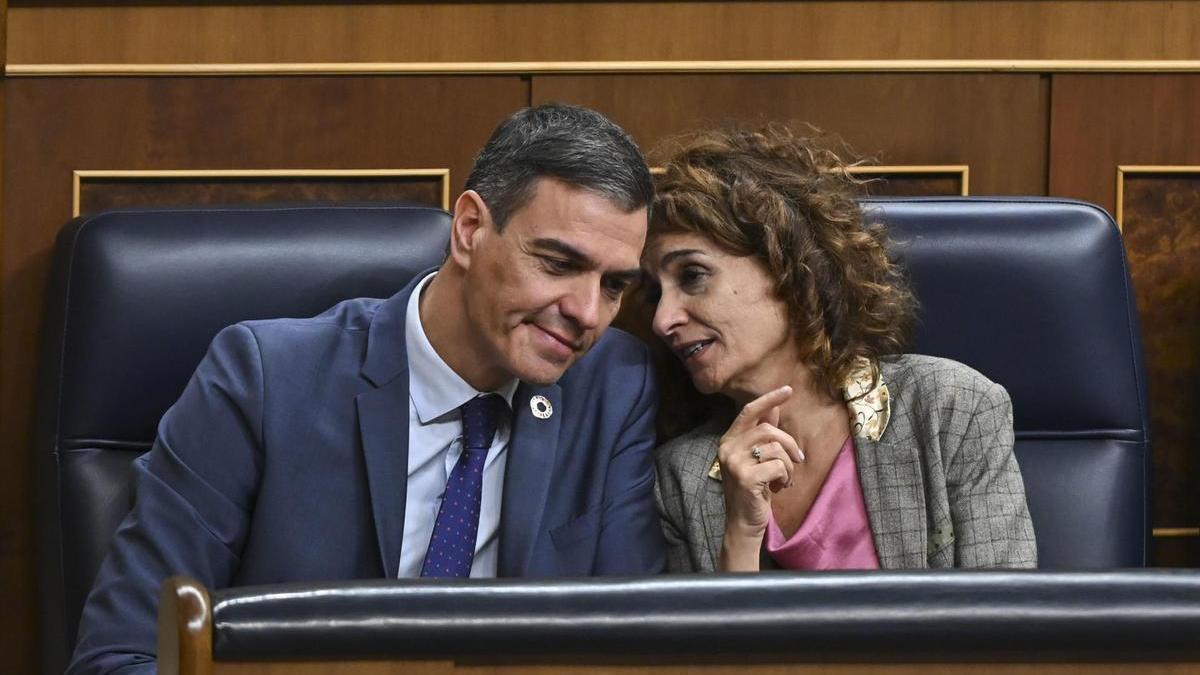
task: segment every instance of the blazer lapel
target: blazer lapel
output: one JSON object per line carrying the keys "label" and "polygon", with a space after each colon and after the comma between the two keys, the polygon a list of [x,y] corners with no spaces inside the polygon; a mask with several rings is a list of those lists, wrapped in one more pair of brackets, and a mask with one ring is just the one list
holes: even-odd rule
{"label": "blazer lapel", "polygon": [[[561,388],[557,385],[537,387],[521,384],[513,397],[514,415],[513,427],[509,445],[501,512],[498,572],[500,576],[522,576],[526,574],[539,535],[543,529],[541,525],[551,483],[559,444],[560,428],[564,408],[561,398]],[[539,395],[548,399],[553,411],[547,419],[541,419],[532,414],[530,399]]]}
{"label": "blazer lapel", "polygon": [[910,444],[894,445],[885,441],[874,441],[864,438],[855,438],[857,468],[877,552],[881,567],[887,569],[910,569],[927,567],[927,534],[928,524],[921,466],[917,450]]}
{"label": "blazer lapel", "polygon": [[726,510],[722,482],[706,474],[701,478],[701,483],[698,487],[698,500],[704,534],[704,540],[707,544],[712,570],[718,570],[726,519]]}

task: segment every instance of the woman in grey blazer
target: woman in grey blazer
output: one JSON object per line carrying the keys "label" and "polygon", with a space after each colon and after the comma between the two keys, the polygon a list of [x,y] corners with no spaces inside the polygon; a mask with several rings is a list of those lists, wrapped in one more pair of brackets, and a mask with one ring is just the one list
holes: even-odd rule
{"label": "woman in grey blazer", "polygon": [[927,356],[900,355],[915,304],[902,273],[887,255],[884,227],[866,222],[855,198],[857,185],[840,159],[817,140],[796,137],[781,126],[763,129],[701,132],[682,141],[666,166],[644,256],[655,307],[653,329],[680,359],[700,393],[721,393],[740,409],[736,417],[716,419],[664,445],[658,452],[658,497],[671,571],[754,571],[766,567],[807,568],[1036,567],[1034,534],[1014,453],[1011,404],[1004,389],[961,363]]}

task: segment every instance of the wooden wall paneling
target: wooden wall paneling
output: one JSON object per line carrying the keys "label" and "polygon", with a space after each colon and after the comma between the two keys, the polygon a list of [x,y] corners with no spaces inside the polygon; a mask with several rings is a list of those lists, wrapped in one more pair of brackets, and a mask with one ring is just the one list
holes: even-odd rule
{"label": "wooden wall paneling", "polygon": [[449,169],[310,170],[129,171],[115,170],[75,171],[72,215],[133,206],[159,206],[209,204],[331,201],[407,201],[426,204],[450,210]]}
{"label": "wooden wall paneling", "polygon": [[838,73],[834,74],[556,75],[535,76],[532,80],[533,102],[566,101],[587,105],[608,114],[631,133],[655,163],[662,153],[654,149],[672,136],[691,129],[728,123],[759,124],[769,121],[786,122],[798,128],[807,122],[842,136],[856,152],[886,165],[969,165],[971,194],[1045,194],[1049,95],[1047,78],[1033,74],[897,73]]}
{"label": "wooden wall paneling", "polygon": [[[4,467],[0,474],[0,517],[0,606],[4,611],[0,613],[0,654],[14,654],[17,666],[25,664],[33,638],[33,567],[27,554],[28,544],[32,539],[32,524],[30,515],[29,462],[25,461]],[[6,54],[8,1],[0,0],[0,121],[6,116],[5,99],[7,80],[3,72]],[[0,180],[0,255],[6,248],[6,220],[3,215],[5,200],[5,187]],[[5,167],[5,132],[0,123],[0,175]],[[11,417],[11,413],[0,404],[0,427]],[[3,311],[0,311],[0,333],[4,325]],[[3,389],[4,375],[0,370],[0,389]],[[4,465],[9,458],[0,456],[0,465]],[[21,617],[12,621],[8,616]]]}
{"label": "wooden wall paneling", "polygon": [[851,173],[864,181],[863,188],[865,193],[871,196],[965,196],[970,195],[969,166],[859,166],[851,168]]}
{"label": "wooden wall paneling", "polygon": [[57,231],[72,215],[72,172],[82,169],[194,170],[199,169],[269,169],[450,168],[451,191],[459,191],[475,154],[497,122],[529,101],[529,84],[517,77],[269,77],[257,78],[39,78],[8,80],[3,133],[5,140],[3,242],[0,260],[0,461],[0,530],[2,546],[0,592],[6,610],[0,616],[6,672],[34,672],[34,606],[29,475],[35,375],[50,254]]}
{"label": "wooden wall paneling", "polygon": [[1159,0],[1078,2],[1071,0],[930,1],[892,0],[761,2],[690,2],[404,2],[400,3],[274,2],[19,2],[11,10],[12,38],[9,45],[10,63],[169,63],[640,60],[781,59],[1198,59],[1200,52],[1195,26],[1200,25],[1200,3]]}
{"label": "wooden wall paneling", "polygon": [[[1153,522],[1156,528],[1184,528],[1183,534],[1200,526],[1200,467],[1196,458],[1200,429],[1192,411],[1200,402],[1200,323],[1193,319],[1200,306],[1200,180],[1195,173],[1120,171],[1121,165],[1200,165],[1200,74],[1054,75],[1050,147],[1050,191],[1053,195],[1088,200],[1114,212],[1118,182],[1123,186],[1123,208],[1115,214],[1121,222],[1140,315],[1149,381],[1151,428],[1154,455]],[[1200,566],[1200,537],[1158,537],[1153,552],[1156,565]]]}
{"label": "wooden wall paneling", "polygon": [[1053,78],[1053,94],[1050,135],[1050,194],[1095,202],[1111,212],[1115,207],[1115,172],[1119,165],[1187,165],[1200,164],[1200,74],[1055,74]]}

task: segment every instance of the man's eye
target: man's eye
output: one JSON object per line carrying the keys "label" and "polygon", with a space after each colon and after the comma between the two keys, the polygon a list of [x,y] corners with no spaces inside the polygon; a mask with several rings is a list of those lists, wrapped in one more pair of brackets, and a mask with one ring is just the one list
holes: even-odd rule
{"label": "man's eye", "polygon": [[565,259],[550,257],[542,257],[541,261],[544,267],[550,272],[554,274],[563,274],[567,272],[571,269],[571,263]]}
{"label": "man's eye", "polygon": [[618,298],[627,290],[630,285],[628,281],[617,279],[613,280],[607,281],[604,284],[606,293],[611,297]]}

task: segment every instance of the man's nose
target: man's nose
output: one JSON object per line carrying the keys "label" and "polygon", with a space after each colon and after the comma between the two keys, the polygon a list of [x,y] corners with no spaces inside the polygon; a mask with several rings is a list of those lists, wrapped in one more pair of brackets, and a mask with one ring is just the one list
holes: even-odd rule
{"label": "man's nose", "polygon": [[593,330],[600,325],[601,317],[601,294],[600,281],[596,279],[584,278],[574,285],[561,303],[562,312],[565,317],[574,321],[582,330]]}

